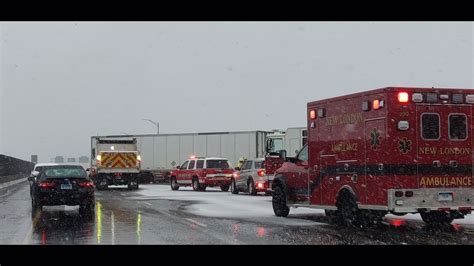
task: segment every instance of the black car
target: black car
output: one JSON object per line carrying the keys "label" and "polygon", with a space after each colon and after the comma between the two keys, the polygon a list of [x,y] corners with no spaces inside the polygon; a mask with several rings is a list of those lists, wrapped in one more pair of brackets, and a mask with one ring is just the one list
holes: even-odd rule
{"label": "black car", "polygon": [[95,198],[94,193],[95,187],[92,180],[88,177],[86,172],[82,166],[74,165],[58,165],[54,166],[49,166],[40,172],[37,177],[31,177],[27,179],[31,182],[30,186],[30,190],[32,201],[32,211],[41,210],[43,206],[66,205],[80,205],[79,211],[85,214],[91,214],[94,212],[95,204]]}

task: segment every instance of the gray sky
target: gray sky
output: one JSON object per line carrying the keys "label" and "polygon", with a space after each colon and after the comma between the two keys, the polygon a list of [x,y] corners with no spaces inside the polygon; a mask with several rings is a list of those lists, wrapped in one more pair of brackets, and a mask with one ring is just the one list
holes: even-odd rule
{"label": "gray sky", "polygon": [[349,93],[388,86],[454,87],[473,88],[473,24],[466,22],[203,22],[99,22],[24,22],[20,23],[0,23],[1,42],[0,47],[0,153],[26,159],[32,154],[38,154],[40,161],[48,162],[56,155],[75,156],[90,155],[90,135],[119,134],[123,132],[131,134],[156,133],[156,127],[140,119],[147,118],[159,121],[161,133],[283,129],[295,126],[305,126],[306,102]]}

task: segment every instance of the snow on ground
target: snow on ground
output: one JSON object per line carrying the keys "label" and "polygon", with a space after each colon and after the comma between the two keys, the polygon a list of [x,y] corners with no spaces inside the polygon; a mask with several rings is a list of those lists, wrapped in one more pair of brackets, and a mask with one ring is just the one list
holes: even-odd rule
{"label": "snow on ground", "polygon": [[[262,196],[264,195],[251,196],[245,193],[239,193],[237,196],[228,192],[223,192],[218,188],[207,188],[205,192],[194,192],[191,187],[180,187],[178,191],[172,191],[169,185],[140,185],[140,189],[136,192],[140,195],[131,198],[138,200],[146,200],[161,199],[191,201],[196,202],[186,208],[189,213],[200,216],[223,218],[240,218],[249,220],[254,219],[263,219],[280,224],[310,224],[312,225],[320,223],[302,219],[295,218],[304,215],[324,215],[324,210],[313,209],[309,208],[291,208],[289,217],[294,219],[289,219],[275,216],[273,212],[271,201],[271,196]],[[420,214],[408,214],[403,216],[399,216],[388,214],[385,218],[390,219],[413,220],[422,221]],[[474,224],[474,214],[469,214],[463,219],[457,219],[452,222],[456,224]],[[127,192],[122,195],[129,195]]]}
{"label": "snow on ground", "polygon": [[263,219],[267,221],[279,224],[310,225],[320,224],[310,220],[298,219],[291,216],[310,215],[324,215],[324,211],[307,208],[291,208],[289,217],[293,219],[276,217],[273,212],[271,200],[271,196],[267,196],[261,195],[251,196],[245,193],[239,193],[237,196],[229,192],[223,192],[218,188],[207,188],[205,192],[199,192],[193,191],[191,187],[180,187],[178,191],[172,191],[169,185],[141,185],[137,192],[140,196],[131,198],[139,200],[165,199],[172,200],[195,201],[196,202],[187,207],[187,212],[195,215],[220,218],[239,218],[248,220]]}

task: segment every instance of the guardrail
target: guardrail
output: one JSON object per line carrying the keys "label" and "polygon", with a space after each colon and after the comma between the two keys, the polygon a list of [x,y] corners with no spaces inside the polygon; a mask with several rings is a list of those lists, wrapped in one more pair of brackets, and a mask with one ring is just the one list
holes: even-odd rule
{"label": "guardrail", "polygon": [[26,178],[30,174],[34,167],[34,163],[27,161],[22,160],[12,157],[0,154],[0,184],[23,178]]}

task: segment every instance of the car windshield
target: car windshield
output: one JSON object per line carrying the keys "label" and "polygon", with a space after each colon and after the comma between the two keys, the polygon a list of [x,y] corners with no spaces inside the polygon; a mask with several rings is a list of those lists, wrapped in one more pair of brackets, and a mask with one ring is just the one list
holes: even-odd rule
{"label": "car windshield", "polygon": [[87,175],[85,171],[82,167],[77,167],[71,166],[73,167],[64,166],[66,167],[51,167],[45,170],[42,175],[43,178],[57,178],[61,177],[74,178],[86,178]]}
{"label": "car windshield", "polygon": [[228,161],[226,160],[207,160],[206,165],[207,163],[207,168],[216,169],[229,169],[230,167],[230,165]]}

